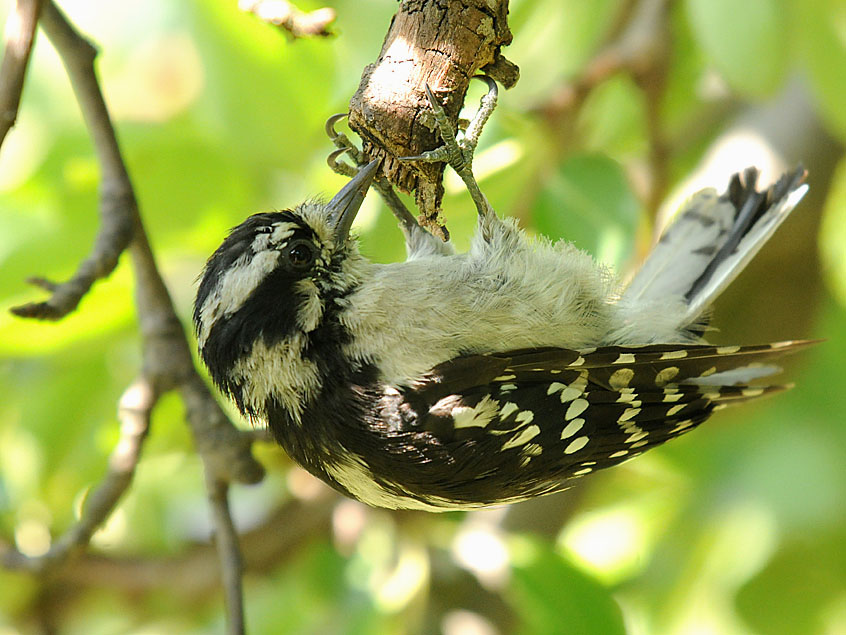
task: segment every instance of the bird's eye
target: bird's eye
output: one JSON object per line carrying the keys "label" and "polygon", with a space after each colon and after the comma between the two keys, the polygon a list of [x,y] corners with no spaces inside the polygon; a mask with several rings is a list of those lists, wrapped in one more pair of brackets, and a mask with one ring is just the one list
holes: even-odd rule
{"label": "bird's eye", "polygon": [[294,269],[302,270],[306,269],[312,265],[316,256],[316,251],[314,247],[310,242],[303,240],[298,240],[287,247],[283,253],[286,257],[288,262]]}

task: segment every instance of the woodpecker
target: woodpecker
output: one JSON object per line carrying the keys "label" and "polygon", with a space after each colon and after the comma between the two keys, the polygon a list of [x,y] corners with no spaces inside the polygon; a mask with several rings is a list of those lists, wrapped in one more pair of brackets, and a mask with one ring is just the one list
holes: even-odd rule
{"label": "woodpecker", "polygon": [[265,424],[294,461],[342,493],[372,506],[437,511],[473,508],[514,502],[566,489],[576,478],[625,461],[696,427],[717,410],[786,388],[748,383],[779,371],[769,360],[808,345],[804,340],[752,346],[712,346],[701,339],[710,305],[780,225],[808,189],[800,167],[761,192],[756,189],[757,171],[751,168],[733,177],[725,193],[704,189],[687,201],[629,285],[623,287],[608,270],[569,243],[528,236],[513,219],[499,218],[484,199],[479,205],[478,226],[469,251],[461,254],[417,225],[406,232],[407,260],[379,265],[362,256],[349,228],[379,166],[375,160],[365,166],[329,203],[313,200],[283,211],[255,214],[233,229],[208,261],[201,277],[193,314],[200,354],[214,382],[249,420]]}

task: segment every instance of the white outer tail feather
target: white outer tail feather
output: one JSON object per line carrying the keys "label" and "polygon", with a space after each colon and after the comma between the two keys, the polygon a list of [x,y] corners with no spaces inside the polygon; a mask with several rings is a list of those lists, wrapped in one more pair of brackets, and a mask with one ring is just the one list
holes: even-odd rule
{"label": "white outer tail feather", "polygon": [[[756,255],[807,192],[808,186],[801,183],[805,171],[800,168],[783,176],[778,183],[765,192],[757,193],[755,189],[756,171],[750,168],[744,174],[747,181],[742,192],[750,191],[741,209],[729,198],[729,192],[718,197],[713,189],[700,191],[687,202],[667,228],[641,268],[623,293],[622,301],[634,305],[665,301],[681,296],[686,298],[687,308],[677,328],[683,329],[698,322],[711,304]],[[746,227],[748,216],[754,209],[746,209],[757,195],[765,202],[780,186],[786,189]],[[727,255],[720,250],[733,239],[738,241],[736,247]],[[700,278],[712,267],[698,289]],[[735,185],[740,185],[739,176],[734,176]]]}

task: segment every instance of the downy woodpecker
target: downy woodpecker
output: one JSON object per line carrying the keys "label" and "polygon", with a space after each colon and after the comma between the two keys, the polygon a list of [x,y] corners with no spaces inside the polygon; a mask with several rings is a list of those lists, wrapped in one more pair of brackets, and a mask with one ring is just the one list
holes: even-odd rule
{"label": "downy woodpecker", "polygon": [[[406,230],[407,261],[376,265],[361,255],[349,229],[379,165],[371,161],[329,203],[310,201],[288,210],[255,214],[233,229],[205,266],[195,303],[194,318],[200,353],[215,383],[250,421],[264,422],[295,461],[339,491],[373,506],[441,511],[513,502],[567,488],[572,479],[619,463],[694,428],[720,408],[780,390],[784,386],[752,386],[747,382],[779,371],[769,359],[804,346],[806,341],[750,346],[710,346],[701,339],[708,307],[764,244],[805,193],[804,170],[791,171],[763,192],[756,191],[756,169],[734,176],[725,194],[702,190],[685,204],[632,281],[623,289],[607,269],[569,243],[528,237],[513,219],[500,219],[481,196],[477,231],[469,251],[460,254],[418,226]],[[471,179],[467,147],[449,141],[439,118],[451,165]]]}

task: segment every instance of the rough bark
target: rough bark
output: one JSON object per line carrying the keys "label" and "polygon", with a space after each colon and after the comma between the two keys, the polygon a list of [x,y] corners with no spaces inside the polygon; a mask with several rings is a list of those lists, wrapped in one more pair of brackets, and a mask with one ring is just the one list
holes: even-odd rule
{"label": "rough bark", "polygon": [[517,67],[503,58],[500,49],[511,42],[512,36],[507,23],[508,0],[403,0],[390,26],[377,61],[365,68],[359,87],[350,104],[350,127],[362,137],[365,154],[383,159],[383,169],[390,182],[405,192],[415,192],[422,223],[444,239],[448,235],[438,217],[443,193],[442,179],[444,163],[399,162],[398,157],[417,155],[441,145],[424,91],[425,84],[429,85],[444,107],[451,121],[456,125],[471,77],[481,71],[491,76],[508,89],[515,84],[519,76]]}

